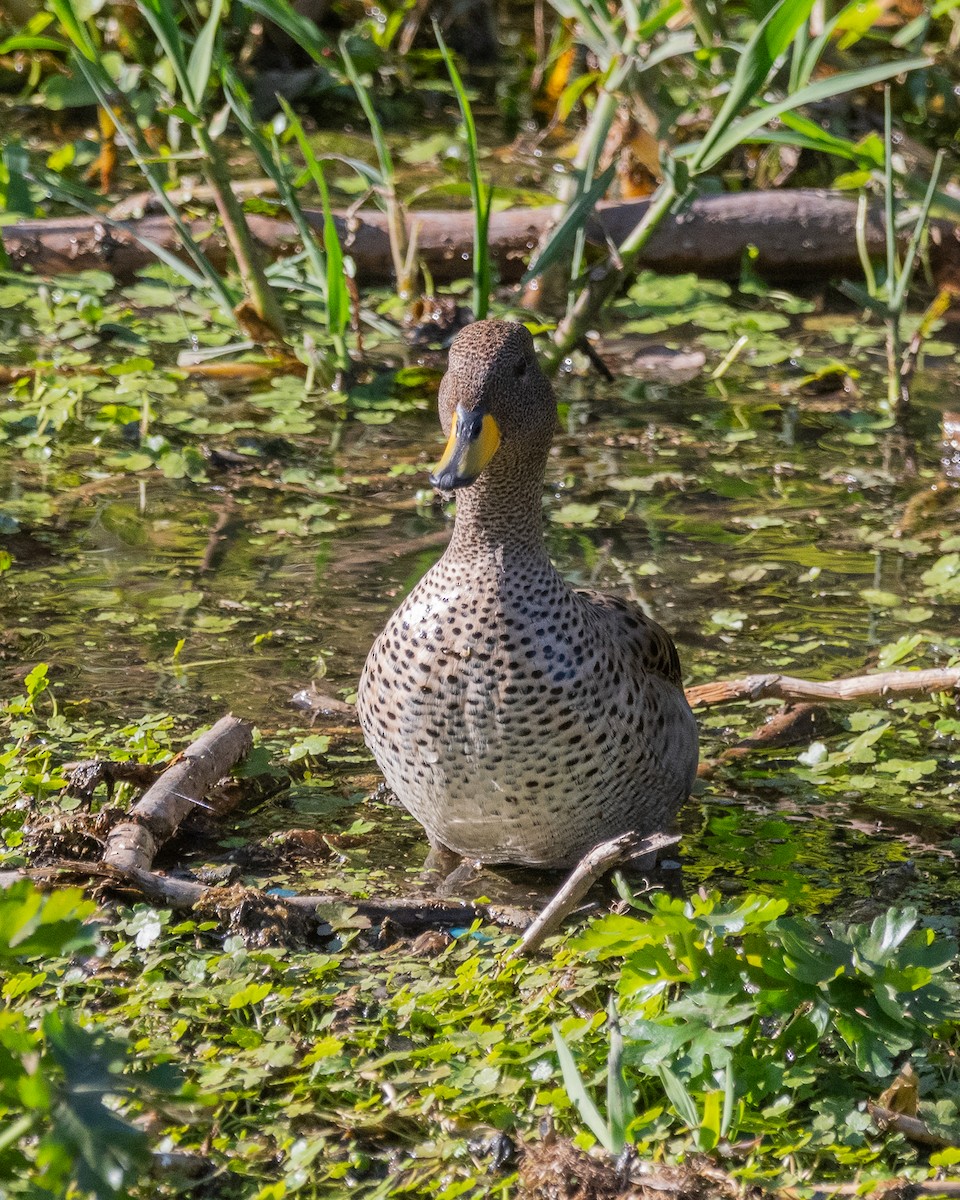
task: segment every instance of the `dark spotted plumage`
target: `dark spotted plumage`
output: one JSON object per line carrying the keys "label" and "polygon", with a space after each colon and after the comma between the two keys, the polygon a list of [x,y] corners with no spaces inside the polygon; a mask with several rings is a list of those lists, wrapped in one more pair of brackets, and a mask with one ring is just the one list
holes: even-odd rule
{"label": "dark spotted plumage", "polygon": [[652,832],[666,829],[689,792],[697,765],[697,729],[683,694],[678,653],[666,632],[631,603],[596,593],[570,590],[548,559],[542,537],[542,487],[557,412],[551,389],[537,365],[531,337],[523,325],[485,320],[465,328],[454,341],[440,393],[441,422],[449,434],[454,417],[489,412],[500,431],[499,448],[473,483],[459,491],[454,533],[446,552],[394,613],[368,655],[358,690],[358,708],[365,738],[393,791],[426,830],[430,842],[476,860],[560,867],[571,864],[596,843],[629,830]]}

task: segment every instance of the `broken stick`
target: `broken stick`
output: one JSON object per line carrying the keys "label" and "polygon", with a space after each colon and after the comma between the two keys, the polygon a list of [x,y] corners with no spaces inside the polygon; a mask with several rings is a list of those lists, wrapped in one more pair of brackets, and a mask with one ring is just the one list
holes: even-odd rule
{"label": "broken stick", "polygon": [[248,753],[252,745],[252,726],[228,714],[192,743],[156,781],[129,812],[128,819],[115,826],[107,837],[103,858],[103,864],[125,872],[140,870],[149,871],[158,848],[174,834],[184,818],[231,768]]}

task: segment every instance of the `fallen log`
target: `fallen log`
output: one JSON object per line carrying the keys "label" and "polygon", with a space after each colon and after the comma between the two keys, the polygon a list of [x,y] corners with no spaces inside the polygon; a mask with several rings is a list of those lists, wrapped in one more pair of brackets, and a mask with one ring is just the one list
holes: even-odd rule
{"label": "fallen log", "polygon": [[[824,280],[844,274],[859,277],[861,270],[856,244],[857,202],[845,195],[817,189],[787,189],[696,197],[682,213],[667,216],[648,243],[638,265],[666,273],[690,272],[729,278],[738,276],[745,249],[755,247],[754,271],[778,280]],[[119,281],[129,281],[136,271],[154,261],[152,251],[137,238],[147,239],[185,258],[172,223],[165,215],[112,223],[102,217],[79,216],[12,223],[0,230],[11,264],[47,275],[93,268],[109,270]],[[418,252],[436,282],[448,282],[472,273],[473,215],[471,211],[414,210],[408,214],[409,233],[416,227]],[[537,208],[504,210],[491,215],[489,235],[490,250],[502,283],[516,283],[541,236],[557,220],[557,207],[550,205]],[[385,214],[371,209],[357,214],[335,213],[338,236],[356,264],[358,282],[369,285],[391,281],[393,269]],[[585,228],[593,244],[619,243],[644,215],[648,200],[602,203]],[[248,213],[252,235],[265,254],[274,258],[298,249],[297,231],[291,221]],[[955,225],[937,219],[928,223],[933,267],[960,270],[960,243]],[[226,240],[211,219],[188,221],[190,229],[219,270],[227,264]],[[885,252],[883,219],[879,207],[869,209],[864,233],[870,254],[880,256]],[[308,221],[322,231],[322,213],[306,209]]]}
{"label": "fallen log", "polygon": [[114,826],[107,837],[103,857],[103,864],[123,872],[150,871],[158,848],[174,834],[184,818],[252,747],[252,728],[248,723],[227,715],[192,743],[144,794],[123,821]]}

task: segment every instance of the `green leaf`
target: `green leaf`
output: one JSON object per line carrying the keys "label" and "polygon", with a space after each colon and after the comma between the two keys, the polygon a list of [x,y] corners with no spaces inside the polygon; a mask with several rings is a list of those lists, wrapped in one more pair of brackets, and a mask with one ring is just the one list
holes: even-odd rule
{"label": "green leaf", "polygon": [[692,1131],[698,1130],[700,1123],[700,1117],[695,1103],[691,1095],[677,1075],[665,1064],[661,1063],[658,1067],[659,1074],[669,1101],[686,1126]]}
{"label": "green leaf", "polygon": [[85,22],[79,18],[70,0],[49,0],[49,6],[55,14],[66,34],[77,50],[85,59],[93,61],[99,59],[99,50],[91,34],[92,22]]}
{"label": "green leaf", "polygon": [[[799,27],[806,21],[813,6],[814,0],[780,0],[761,21],[750,40],[739,55],[738,64],[725,101],[696,152],[690,165],[692,173],[701,171],[723,156],[726,150],[716,150],[717,144],[723,144],[736,117],[758,94],[767,80],[776,62],[788,47]],[[738,144],[744,139],[740,136],[733,144]]]}
{"label": "green leaf", "polygon": [[577,233],[583,228],[585,220],[605,193],[616,172],[616,162],[607,167],[564,213],[561,219],[551,232],[546,244],[527,269],[521,281],[521,286],[546,271],[555,263],[569,256]]}
{"label": "green leaf", "polygon": [[335,47],[322,33],[313,21],[295,11],[286,0],[240,0],[241,4],[275,24],[286,33],[317,62],[326,62],[326,55],[335,51]]}
{"label": "green leaf", "polygon": [[250,983],[242,987],[229,998],[228,1009],[233,1010],[258,1004],[272,992],[272,983],[265,983]]}
{"label": "green leaf", "polygon": [[199,115],[200,98],[195,94],[189,72],[183,39],[176,16],[176,10],[168,0],[138,0],[138,8],[152,29],[169,60],[181,91],[182,99],[193,114]]}
{"label": "green leaf", "polygon": [[565,1088],[570,1099],[574,1104],[584,1122],[604,1148],[614,1153],[608,1127],[588,1092],[570,1050],[562,1036],[557,1025],[553,1025],[552,1030]]}
{"label": "green leaf", "polygon": [[195,42],[187,64],[187,73],[197,105],[201,105],[209,82],[217,36],[220,25],[223,0],[212,0],[209,16]]}
{"label": "green leaf", "polygon": [[683,148],[678,154],[692,156],[691,171],[701,172],[710,169],[728,153],[744,142],[757,131],[782,114],[809,104],[819,103],[850,91],[868,87],[897,75],[929,66],[931,61],[923,56],[873,66],[839,74],[806,86],[784,100],[768,104],[731,124],[715,138],[710,137],[709,154],[702,149],[707,139],[697,145]]}
{"label": "green leaf", "polygon": [[620,1154],[626,1143],[626,1130],[634,1116],[633,1096],[624,1076],[623,1067],[624,1044],[617,1012],[615,997],[611,995],[608,1005],[608,1025],[610,1041],[607,1063],[607,1124],[610,1144],[607,1148],[614,1154]]}
{"label": "green leaf", "polygon": [[882,647],[878,656],[878,665],[881,670],[886,670],[909,657],[923,643],[923,635],[919,634],[904,635],[896,641]]}
{"label": "green leaf", "polygon": [[30,881],[22,881],[0,891],[0,959],[44,957],[70,953],[81,948],[92,949],[95,943],[95,929],[84,922],[95,910],[96,905],[84,899],[81,890],[72,888],[46,893],[38,892]]}
{"label": "green leaf", "polygon": [[44,51],[63,52],[64,46],[62,41],[52,38],[40,36],[16,35],[0,42],[0,55],[6,55],[19,51]]}

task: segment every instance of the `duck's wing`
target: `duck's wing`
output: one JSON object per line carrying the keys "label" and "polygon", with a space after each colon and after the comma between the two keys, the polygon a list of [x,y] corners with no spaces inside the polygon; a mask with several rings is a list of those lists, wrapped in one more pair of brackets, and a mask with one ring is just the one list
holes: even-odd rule
{"label": "duck's wing", "polygon": [[618,644],[631,650],[644,673],[658,675],[679,688],[683,687],[681,668],[676,646],[667,631],[632,602],[600,592],[578,588],[577,594],[586,600],[609,625],[611,638]]}

